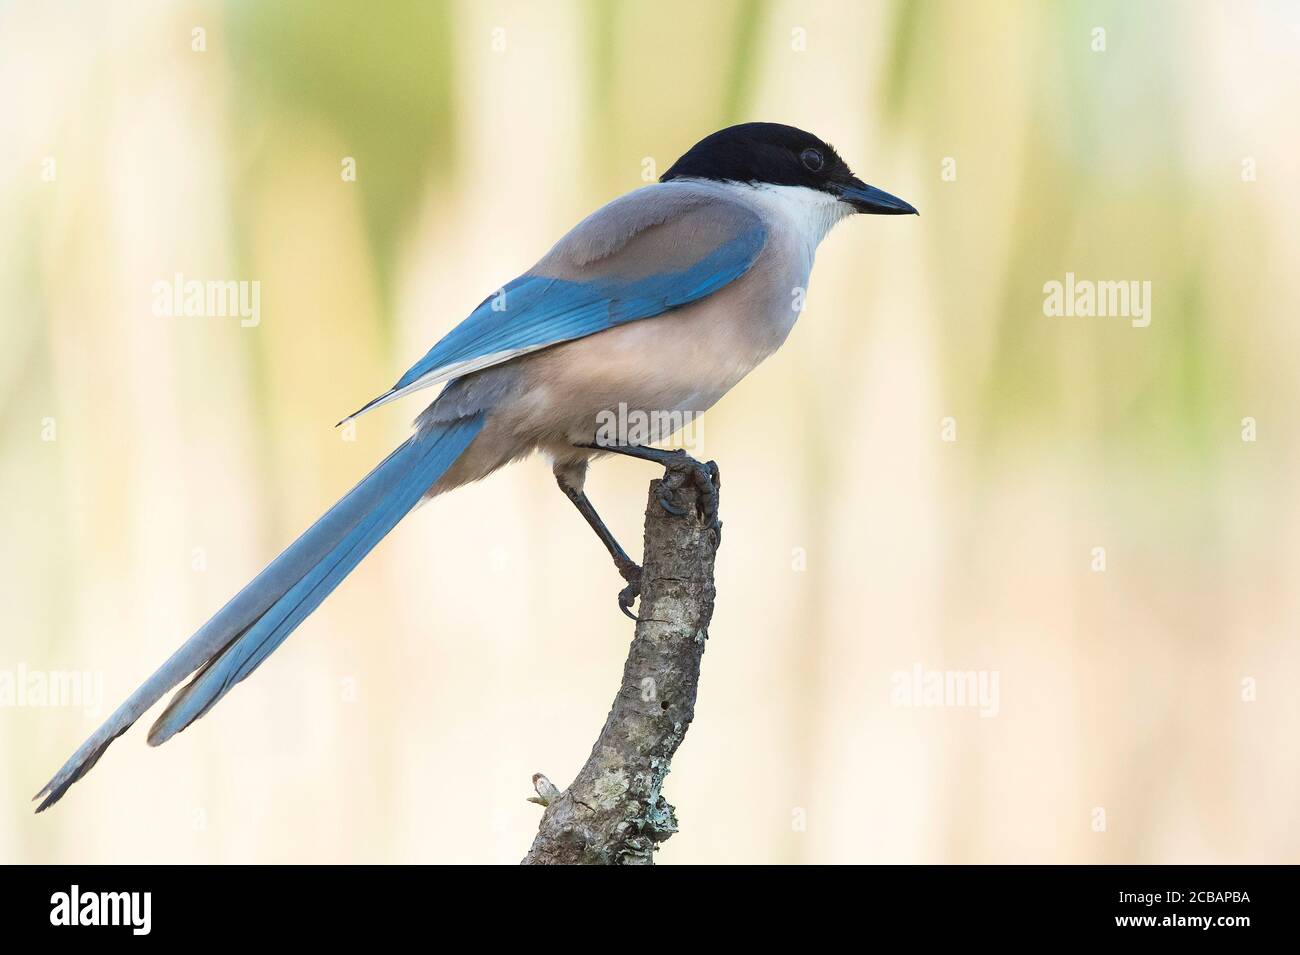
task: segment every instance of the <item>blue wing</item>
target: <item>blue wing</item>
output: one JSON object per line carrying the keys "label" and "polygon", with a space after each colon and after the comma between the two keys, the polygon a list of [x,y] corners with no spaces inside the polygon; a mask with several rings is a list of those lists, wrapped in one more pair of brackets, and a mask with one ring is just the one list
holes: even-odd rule
{"label": "blue wing", "polygon": [[552,345],[580,338],[632,321],[652,317],[710,295],[748,272],[766,241],[766,228],[757,214],[717,191],[698,185],[671,183],[648,187],[607,205],[572,231],[538,265],[483,302],[400,378],[393,388],[348,417],[353,417],[412,391],[470,373]]}

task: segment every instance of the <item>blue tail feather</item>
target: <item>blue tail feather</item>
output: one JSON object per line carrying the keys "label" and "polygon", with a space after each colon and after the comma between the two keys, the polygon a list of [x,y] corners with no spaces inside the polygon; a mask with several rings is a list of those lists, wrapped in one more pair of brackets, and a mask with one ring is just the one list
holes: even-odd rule
{"label": "blue tail feather", "polygon": [[392,453],[233,598],[123,703],[65,764],[36,797],[45,797],[38,812],[53,804],[93,766],[110,744],[171,688],[197,669],[191,682],[178,692],[150,731],[149,744],[158,745],[200,717],[272,653],[423,496],[455,462],[482,428],[484,415],[480,414],[424,428]]}
{"label": "blue tail feather", "polygon": [[426,491],[461,453],[480,427],[471,419],[461,419],[439,433],[436,442],[413,437],[409,458],[380,503],[343,537],[289,589],[262,616],[206,666],[187,687],[180,691],[150,730],[149,745],[159,745],[203,715],[233,687],[266,659],[395,525],[417,504]]}

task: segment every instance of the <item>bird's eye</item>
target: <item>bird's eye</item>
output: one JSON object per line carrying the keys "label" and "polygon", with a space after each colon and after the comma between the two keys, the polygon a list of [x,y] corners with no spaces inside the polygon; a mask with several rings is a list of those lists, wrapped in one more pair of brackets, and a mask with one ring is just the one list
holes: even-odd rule
{"label": "bird's eye", "polygon": [[805,150],[800,154],[800,158],[804,166],[811,171],[818,172],[822,170],[824,163],[822,155],[817,149],[811,148]]}

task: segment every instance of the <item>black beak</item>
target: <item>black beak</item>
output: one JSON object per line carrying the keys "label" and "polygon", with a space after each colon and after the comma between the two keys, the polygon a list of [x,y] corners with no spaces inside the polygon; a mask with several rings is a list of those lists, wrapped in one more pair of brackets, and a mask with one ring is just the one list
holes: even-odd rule
{"label": "black beak", "polygon": [[913,206],[901,199],[855,179],[841,188],[840,197],[842,201],[849,203],[858,213],[889,215],[920,214]]}

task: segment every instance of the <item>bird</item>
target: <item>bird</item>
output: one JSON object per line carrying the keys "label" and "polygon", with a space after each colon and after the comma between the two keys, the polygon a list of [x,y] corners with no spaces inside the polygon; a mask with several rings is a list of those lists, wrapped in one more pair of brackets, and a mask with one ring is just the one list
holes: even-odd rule
{"label": "bird", "polygon": [[[200,718],[279,647],[396,524],[420,502],[482,478],[509,463],[539,452],[550,461],[556,482],[600,538],[625,583],[618,604],[627,615],[639,592],[640,569],[611,534],[583,490],[590,461],[618,453],[660,463],[682,482],[693,481],[715,534],[718,469],[686,455],[600,433],[601,416],[621,407],[647,414],[702,414],[785,342],[799,314],[818,246],[836,224],[854,214],[920,215],[912,205],[857,178],[831,144],[794,126],[754,121],[721,129],[696,142],[656,181],[610,201],[570,230],[536,264],[483,301],[384,392],[344,421],[426,388],[444,386],[414,422],[412,434],[195,632],[93,733],[36,795],[39,813],[57,802],[143,714],[187,677],[152,726],[146,741],[158,746]],[[682,513],[668,493],[659,502],[672,513]]]}

